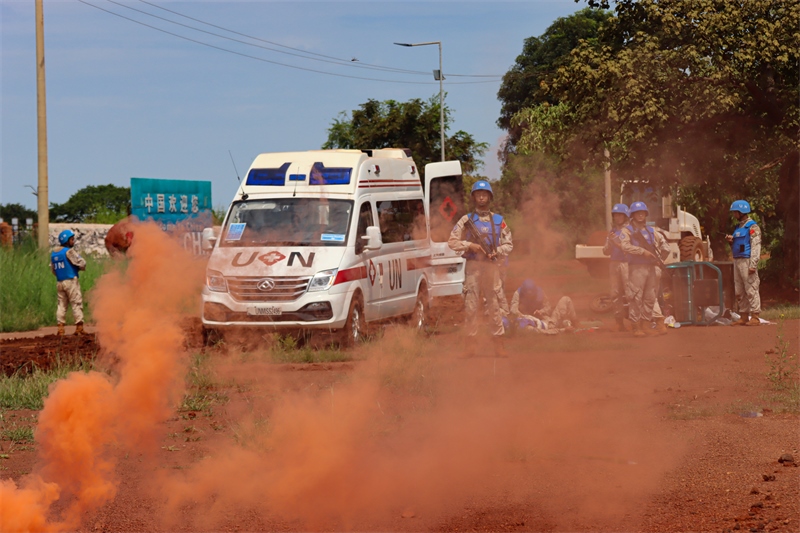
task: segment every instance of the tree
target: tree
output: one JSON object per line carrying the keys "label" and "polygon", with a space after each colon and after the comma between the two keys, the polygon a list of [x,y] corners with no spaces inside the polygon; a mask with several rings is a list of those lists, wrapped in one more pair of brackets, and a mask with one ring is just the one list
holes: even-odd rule
{"label": "tree", "polygon": [[611,16],[610,12],[599,9],[586,8],[567,17],[559,18],[540,36],[525,39],[522,52],[516,59],[515,65],[504,75],[502,84],[498,92],[498,99],[502,104],[500,117],[497,121],[497,125],[509,133],[502,150],[504,161],[509,153],[516,153],[516,146],[523,129],[519,124],[512,124],[512,117],[523,109],[546,102],[553,105],[558,103],[554,95],[544,90],[558,68],[568,60],[571,51],[583,40],[595,42],[600,26]]}
{"label": "tree", "polygon": [[131,193],[129,187],[118,187],[112,184],[96,186],[88,186],[79,190],[70,197],[67,202],[61,204],[51,203],[50,210],[51,222],[98,223],[115,223],[129,214],[131,209]]}
{"label": "tree", "polygon": [[[796,252],[787,253],[786,248],[797,249],[797,203],[778,202],[792,193],[788,188],[798,181],[797,159],[800,118],[797,95],[800,3],[775,0],[619,0],[614,3],[615,15],[602,26],[596,42],[583,41],[559,69],[546,90],[562,108],[542,103],[519,112],[512,120],[524,127],[518,146],[523,151],[548,150],[572,165],[603,165],[603,148],[610,149],[614,169],[619,177],[646,178],[658,185],[681,184],[683,196],[693,202],[704,227],[711,232],[729,227],[729,205],[736,198],[749,198],[764,227],[767,243],[782,239],[791,245],[772,249],[795,285],[800,277]],[[608,2],[589,0],[591,7],[608,8]]]}
{"label": "tree", "polygon": [[12,203],[10,204],[0,204],[0,216],[5,222],[10,224],[13,218],[17,218],[21,225],[25,224],[26,219],[30,218],[37,222],[38,220],[38,214],[36,211],[29,209],[18,203]]}
{"label": "tree", "polygon": [[[349,118],[346,112],[340,113],[328,130],[328,139],[321,148],[325,149],[344,148],[355,149],[378,148],[409,148],[422,174],[426,164],[440,160],[440,112],[438,94],[427,101],[413,99],[407,102],[400,102],[389,100],[381,102],[371,99],[360,105],[359,109],[352,111]],[[476,141],[470,134],[460,130],[453,135],[445,138],[446,157],[461,160],[464,174],[474,174],[483,163],[481,158],[488,148],[488,143]],[[450,111],[445,105],[445,132],[450,121]]]}

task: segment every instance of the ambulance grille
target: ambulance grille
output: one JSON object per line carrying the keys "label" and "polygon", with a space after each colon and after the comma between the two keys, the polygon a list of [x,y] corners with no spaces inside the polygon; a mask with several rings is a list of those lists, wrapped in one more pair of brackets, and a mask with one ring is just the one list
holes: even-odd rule
{"label": "ambulance grille", "polygon": [[[234,300],[241,302],[262,302],[293,301],[299,298],[306,290],[311,277],[307,276],[301,277],[226,277],[229,291]],[[259,290],[259,283],[267,279],[272,280],[275,286],[270,290]]]}

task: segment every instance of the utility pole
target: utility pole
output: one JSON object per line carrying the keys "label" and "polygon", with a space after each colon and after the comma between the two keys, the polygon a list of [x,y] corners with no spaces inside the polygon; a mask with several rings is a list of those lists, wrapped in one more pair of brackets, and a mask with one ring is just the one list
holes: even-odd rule
{"label": "utility pole", "polygon": [[604,147],[605,169],[604,173],[605,195],[605,212],[606,230],[611,232],[612,226],[612,210],[611,187],[610,154],[608,149]]}
{"label": "utility pole", "polygon": [[35,1],[37,81],[37,110],[38,166],[38,188],[37,192],[38,206],[38,247],[44,249],[49,248],[49,212],[47,138],[46,111],[45,68],[44,51],[43,0]]}

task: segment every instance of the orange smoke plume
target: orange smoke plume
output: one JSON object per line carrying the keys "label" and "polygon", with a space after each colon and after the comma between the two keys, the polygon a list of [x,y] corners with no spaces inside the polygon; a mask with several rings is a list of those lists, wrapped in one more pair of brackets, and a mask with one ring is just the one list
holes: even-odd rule
{"label": "orange smoke plume", "polygon": [[[205,264],[194,259],[169,236],[152,223],[136,224],[136,240],[129,250],[127,269],[117,268],[101,277],[90,297],[96,322],[98,339],[114,371],[111,375],[94,371],[87,373],[75,372],[52,386],[41,413],[35,435],[39,453],[38,463],[34,473],[22,479],[18,487],[12,480],[0,483],[0,506],[3,531],[60,531],[77,529],[85,513],[95,510],[115,497],[118,485],[114,475],[117,453],[151,448],[156,441],[158,424],[170,415],[184,390],[185,356],[180,320],[186,312],[196,309]],[[51,506],[57,499],[67,503],[58,521],[51,518]]]}

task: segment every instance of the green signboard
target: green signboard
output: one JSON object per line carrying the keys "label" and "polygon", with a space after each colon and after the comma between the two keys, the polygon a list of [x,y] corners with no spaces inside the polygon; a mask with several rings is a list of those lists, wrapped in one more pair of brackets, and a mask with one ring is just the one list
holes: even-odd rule
{"label": "green signboard", "polygon": [[177,235],[182,239],[184,247],[190,250],[196,255],[204,255],[208,252],[203,251],[201,246],[203,229],[213,225],[211,189],[211,182],[201,181],[137,178],[131,178],[131,196],[132,214],[142,221],[152,220],[161,225],[164,230]]}

